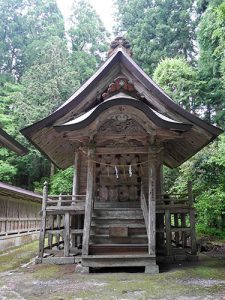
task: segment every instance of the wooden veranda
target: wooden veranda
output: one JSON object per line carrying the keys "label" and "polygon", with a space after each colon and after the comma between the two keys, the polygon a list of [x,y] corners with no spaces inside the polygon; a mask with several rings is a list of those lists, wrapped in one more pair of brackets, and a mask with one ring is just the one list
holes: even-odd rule
{"label": "wooden veranda", "polygon": [[[163,164],[173,168],[177,167],[219,135],[222,131],[216,127],[206,123],[183,109],[171,100],[140,68],[132,59],[129,44],[122,38],[117,38],[112,44],[108,59],[94,75],[59,108],[48,117],[22,130],[23,134],[57,166],[63,169],[74,164],[74,174],[72,195],[49,196],[45,185],[43,201],[39,256],[38,262],[53,262],[63,263],[80,261],[83,268],[87,271],[92,267],[143,266],[148,273],[158,272],[157,260],[196,259],[195,222],[195,215],[190,183],[187,188],[187,193],[182,195],[165,195],[163,191]],[[47,258],[42,255],[48,252],[52,255]],[[45,245],[45,236],[48,236],[48,246]]]}
{"label": "wooden veranda", "polygon": [[[128,203],[122,201],[119,209],[117,203],[109,203],[107,204],[99,202],[93,203],[90,214],[92,218],[89,229],[91,235],[97,232],[99,238],[113,240],[112,244],[95,244],[93,240],[90,244],[90,254],[83,258],[84,266],[86,260],[92,259],[91,265],[95,267],[100,266],[114,266],[117,264],[108,261],[108,255],[114,255],[117,259],[118,266],[145,265],[150,255],[155,253],[151,240],[151,234],[152,230],[151,225],[152,220],[149,213],[149,206],[150,204],[142,190],[141,201],[130,205],[131,215],[128,209]],[[52,263],[77,263],[81,260],[84,226],[85,204],[86,195],[47,195],[47,182],[44,187],[40,241],[39,256],[37,262]],[[169,262],[196,259],[195,214],[195,210],[193,206],[193,201],[191,183],[189,182],[187,188],[187,193],[171,195],[165,194],[156,194],[156,262],[164,261]],[[95,225],[94,223],[99,216],[106,216],[110,221],[116,219],[116,223],[121,219],[118,215],[124,208],[126,211],[127,222],[126,227],[114,224],[105,224],[104,228]],[[133,219],[132,212],[137,216],[139,211],[144,223],[140,222],[136,228],[129,221]],[[137,257],[139,262],[126,261],[129,255],[132,260]],[[116,209],[117,216],[113,219],[111,212]],[[113,228],[117,235],[113,235]],[[125,232],[129,230],[129,235]],[[49,255],[44,257],[44,253]],[[128,238],[130,243],[127,244]],[[141,238],[144,242],[140,242]]]}

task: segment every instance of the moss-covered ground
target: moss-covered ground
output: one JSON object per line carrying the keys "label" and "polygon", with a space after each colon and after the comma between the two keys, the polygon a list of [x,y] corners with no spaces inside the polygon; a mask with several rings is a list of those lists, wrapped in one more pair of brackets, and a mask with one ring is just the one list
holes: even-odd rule
{"label": "moss-covered ground", "polygon": [[54,265],[38,265],[30,264],[23,266],[27,263],[36,255],[37,249],[37,243],[32,243],[22,247],[12,249],[4,253],[0,253],[0,299],[10,299],[17,300],[26,299],[30,300],[35,299],[52,299],[59,300],[82,299],[95,299],[99,300],[118,299],[147,299],[214,299],[225,299],[225,260],[213,258],[203,255],[200,256],[199,262],[183,263],[167,266],[161,266],[161,273],[157,275],[150,275],[142,273],[126,273],[121,268],[119,272],[96,273],[86,274],[78,274],[74,272],[75,265],[58,266]]}

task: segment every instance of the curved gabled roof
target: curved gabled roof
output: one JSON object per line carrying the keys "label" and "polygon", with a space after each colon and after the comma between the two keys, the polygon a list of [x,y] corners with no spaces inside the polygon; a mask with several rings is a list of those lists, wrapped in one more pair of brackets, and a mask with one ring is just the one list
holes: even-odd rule
{"label": "curved gabled roof", "polygon": [[[176,167],[193,155],[224,131],[202,120],[196,116],[186,111],[172,100],[134,61],[121,47],[116,49],[114,53],[85,84],[80,87],[69,99],[54,112],[47,117],[32,125],[21,130],[22,134],[26,137],[43,153],[58,166],[63,168],[67,167],[73,163],[73,156],[74,146],[71,142],[66,144],[62,132],[57,132],[55,128],[58,125],[64,124],[75,118],[80,116],[97,106],[97,93],[102,94],[113,80],[118,76],[122,75],[127,76],[134,82],[135,89],[140,93],[145,91],[145,103],[141,99],[142,107],[146,106],[152,117],[156,120],[164,121],[160,118],[160,114],[179,123],[192,125],[191,129],[183,135],[183,141],[169,141],[166,145],[167,153],[165,156],[165,163],[171,167]],[[104,104],[92,112],[95,114],[109,104]]]}
{"label": "curved gabled roof", "polygon": [[82,115],[70,121],[63,124],[53,126],[59,131],[71,131],[80,129],[85,127],[92,123],[101,113],[110,108],[114,106],[125,105],[133,107],[143,112],[147,116],[149,120],[153,121],[158,127],[172,129],[172,130],[183,131],[189,130],[192,126],[192,124],[184,123],[176,121],[165,116],[157,112],[150,107],[144,103],[134,98],[128,96],[124,94],[120,93],[120,94],[114,96],[101,103]]}

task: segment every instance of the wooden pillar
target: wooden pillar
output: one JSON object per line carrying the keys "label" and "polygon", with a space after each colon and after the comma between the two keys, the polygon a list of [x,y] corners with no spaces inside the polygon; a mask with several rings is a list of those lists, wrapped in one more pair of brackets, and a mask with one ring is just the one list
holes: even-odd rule
{"label": "wooden pillar", "polygon": [[38,257],[40,258],[40,262],[42,262],[44,250],[45,240],[46,221],[46,207],[48,195],[48,185],[46,181],[44,184],[43,192],[42,205],[42,214],[40,230],[39,243],[39,250]]}
{"label": "wooden pillar", "polygon": [[67,257],[69,256],[70,242],[70,216],[69,212],[67,212],[65,213],[64,222],[64,256]]}
{"label": "wooden pillar", "polygon": [[188,183],[188,194],[190,209],[190,229],[191,247],[191,254],[196,255],[197,253],[196,233],[195,230],[195,209],[193,207],[193,201],[192,184],[190,180]]}
{"label": "wooden pillar", "polygon": [[[75,151],[74,162],[74,167],[73,182],[72,195],[78,195],[79,191],[79,173],[78,175],[79,171],[79,167],[80,155],[79,151]],[[75,201],[76,199],[76,197],[72,197],[74,198],[71,200]]]}
{"label": "wooden pillar", "polygon": [[[181,226],[182,228],[186,228],[187,226],[186,218],[186,214],[185,213],[181,213]],[[185,231],[183,231],[182,234],[182,247],[185,248],[187,247],[187,235]]]}
{"label": "wooden pillar", "polygon": [[82,255],[88,255],[89,247],[90,227],[91,223],[91,219],[93,204],[93,197],[94,177],[94,163],[92,160],[94,150],[90,148],[88,150],[88,159],[87,178],[86,198],[85,209],[85,216],[84,223],[83,236]]}
{"label": "wooden pillar", "polygon": [[[56,222],[56,226],[57,230],[60,230],[61,228],[61,216],[59,215],[57,215]],[[56,241],[58,249],[59,249],[60,241],[60,233],[57,233],[56,236]],[[57,205],[59,207],[61,206],[62,198],[62,194],[60,194]]]}
{"label": "wooden pillar", "polygon": [[[79,151],[75,151],[74,160],[74,170],[73,179],[72,196],[72,205],[75,205],[75,201],[77,200],[76,195],[78,195],[79,191],[79,165],[80,155]],[[79,215],[75,216],[76,215],[72,215],[71,218],[71,227],[72,229],[76,229],[76,219],[74,218],[79,218]],[[71,239],[72,247],[75,247],[76,238],[75,234],[72,234]]]}
{"label": "wooden pillar", "polygon": [[[164,213],[157,213],[156,218],[156,232],[157,230],[160,231],[156,233],[156,249],[158,250],[163,249],[165,245],[164,232]],[[159,156],[157,163],[156,178],[156,199],[162,198],[163,196],[163,166],[162,162],[163,158],[162,157],[162,153],[160,153]]]}
{"label": "wooden pillar", "polygon": [[[49,223],[50,230],[52,230],[53,232],[54,228],[54,217],[53,215],[49,215],[48,219]],[[53,235],[52,233],[48,233],[48,245],[49,249],[52,249],[53,239]]]}
{"label": "wooden pillar", "polygon": [[156,225],[156,208],[155,210],[156,202],[156,159],[154,149],[150,145],[149,149],[148,160],[149,160],[148,165],[148,210],[149,208],[148,215],[148,219],[149,217],[148,224],[148,248],[149,254],[155,255],[156,233],[155,227]]}
{"label": "wooden pillar", "polygon": [[169,256],[171,255],[171,249],[172,251],[171,244],[171,216],[170,211],[171,210],[167,209],[165,211],[165,218],[166,234],[166,255]]}
{"label": "wooden pillar", "polygon": [[[177,230],[179,226],[178,219],[178,214],[176,213],[174,213],[174,226],[176,229]],[[178,248],[179,245],[179,231],[176,231],[175,234],[175,243]]]}

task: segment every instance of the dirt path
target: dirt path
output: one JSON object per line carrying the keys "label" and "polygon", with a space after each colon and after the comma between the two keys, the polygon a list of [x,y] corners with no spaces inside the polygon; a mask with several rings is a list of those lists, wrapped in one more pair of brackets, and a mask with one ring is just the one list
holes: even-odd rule
{"label": "dirt path", "polygon": [[[141,273],[126,273],[122,272],[118,273],[94,273],[86,275],[75,274],[75,265],[60,266],[50,265],[51,266],[42,265],[26,264],[23,260],[23,267],[18,266],[10,271],[4,271],[0,272],[0,299],[3,300],[7,299],[18,300],[24,299],[28,300],[39,299],[55,299],[60,300],[79,299],[108,300],[112,299],[127,300],[131,299],[140,300],[150,299],[183,300],[189,299],[197,300],[202,299],[225,300],[225,260],[201,255],[198,263],[189,263],[166,266],[161,266],[162,273],[158,275],[149,275]],[[17,249],[17,256],[21,256],[20,255]],[[12,252],[10,254],[12,258]]]}

